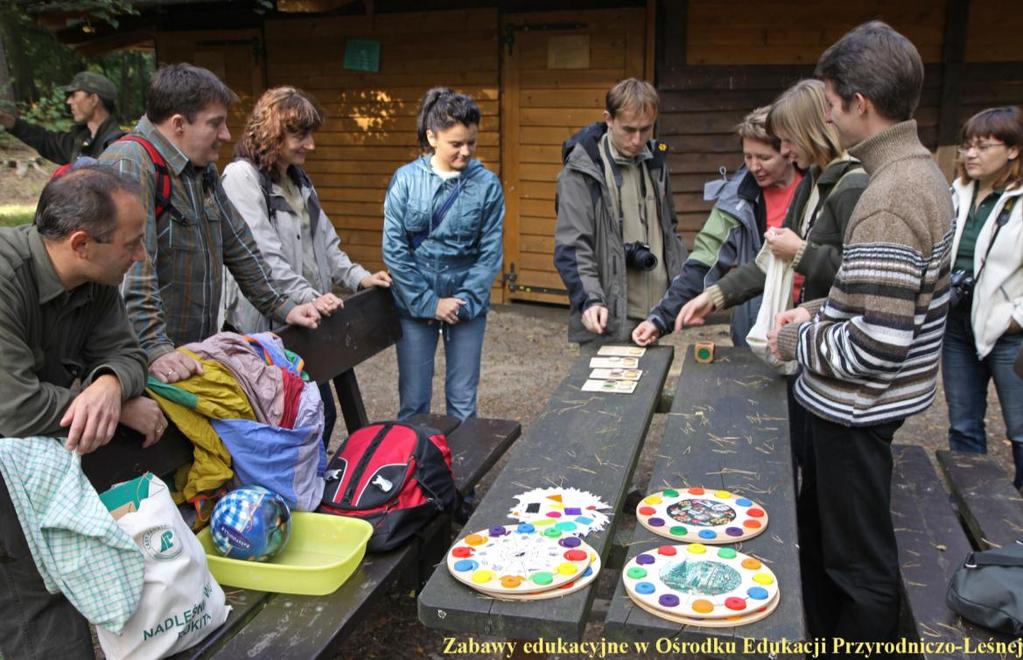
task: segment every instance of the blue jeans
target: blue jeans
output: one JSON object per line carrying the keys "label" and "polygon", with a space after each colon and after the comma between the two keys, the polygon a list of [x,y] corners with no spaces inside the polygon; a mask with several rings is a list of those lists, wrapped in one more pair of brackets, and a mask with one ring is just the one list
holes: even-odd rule
{"label": "blue jeans", "polygon": [[1023,333],[1004,334],[984,360],[978,359],[968,310],[952,310],[948,316],[942,352],[942,366],[946,400],[949,412],[949,445],[952,450],[985,453],[987,449],[985,421],[989,380],[994,380],[1009,440],[1013,442],[1013,453],[1016,473],[1014,483],[1019,487],[1023,482],[1023,379],[1014,372],[1013,365],[1023,340]]}
{"label": "blue jeans", "polygon": [[414,415],[430,413],[435,356],[439,336],[443,336],[446,362],[445,388],[446,414],[463,420],[476,416],[481,357],[486,321],[485,315],[472,320],[449,325],[434,321],[401,318],[402,337],[397,344],[400,408],[397,418],[405,419]]}

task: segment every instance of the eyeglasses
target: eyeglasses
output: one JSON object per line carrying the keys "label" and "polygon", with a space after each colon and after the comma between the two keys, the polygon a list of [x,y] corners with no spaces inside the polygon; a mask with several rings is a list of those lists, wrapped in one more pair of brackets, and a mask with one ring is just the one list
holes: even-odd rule
{"label": "eyeglasses", "polygon": [[1007,146],[1002,142],[992,142],[989,143],[963,144],[959,146],[957,150],[959,154],[964,155],[974,150],[982,154],[996,147],[1003,146],[1001,147]]}

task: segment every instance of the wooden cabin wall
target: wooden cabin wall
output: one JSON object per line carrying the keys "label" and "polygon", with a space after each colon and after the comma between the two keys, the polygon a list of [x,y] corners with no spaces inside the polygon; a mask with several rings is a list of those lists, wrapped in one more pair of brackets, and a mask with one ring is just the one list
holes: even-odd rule
{"label": "wooden cabin wall", "polygon": [[[268,86],[294,85],[314,95],[326,112],[326,122],[316,135],[316,150],[307,163],[307,170],[315,183],[325,211],[339,232],[343,249],[357,262],[372,270],[383,268],[381,249],[384,194],[394,170],[419,155],[415,127],[418,101],[429,88],[440,85],[452,86],[475,97],[483,115],[479,136],[478,158],[491,170],[500,174],[499,58],[497,9],[484,9],[348,16],[299,18],[266,21],[265,30]],[[380,41],[380,70],[376,73],[349,71],[342,66],[347,38],[374,39]]]}
{"label": "wooden cabin wall", "polygon": [[[925,84],[916,117],[922,142],[934,152],[942,143],[949,154],[961,123],[976,111],[996,105],[1023,104],[1023,7],[1014,0],[908,0],[898,3],[869,0],[863,2],[810,4],[796,0],[763,0],[759,2],[722,3],[714,0],[662,0],[670,23],[662,30],[662,38],[685,46],[667,50],[670,56],[659,61],[657,85],[663,97],[658,136],[671,146],[670,166],[681,233],[689,246],[713,204],[702,199],[703,182],[718,177],[721,166],[732,174],[742,163],[741,150],[731,128],[752,108],[766,104],[797,79],[810,76],[820,54],[852,27],[875,17],[885,21],[914,41],[926,66]],[[942,132],[942,108],[946,109],[951,127]],[[952,160],[942,163],[947,174],[952,174]],[[958,10],[966,21],[957,22]]]}

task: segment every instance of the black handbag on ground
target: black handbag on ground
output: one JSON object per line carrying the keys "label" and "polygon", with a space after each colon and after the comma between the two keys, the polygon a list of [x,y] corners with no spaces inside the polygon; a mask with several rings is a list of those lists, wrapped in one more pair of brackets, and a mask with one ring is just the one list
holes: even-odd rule
{"label": "black handbag on ground", "polygon": [[1018,636],[1023,634],[1023,543],[1017,542],[1003,548],[971,553],[953,574],[947,591],[946,604],[965,619],[990,629]]}

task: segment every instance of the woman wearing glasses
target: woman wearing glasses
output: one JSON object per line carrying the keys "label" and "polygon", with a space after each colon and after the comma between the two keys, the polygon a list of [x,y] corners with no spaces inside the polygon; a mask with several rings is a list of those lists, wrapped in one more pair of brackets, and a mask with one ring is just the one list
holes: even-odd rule
{"label": "woman wearing glasses", "polygon": [[963,127],[958,176],[951,186],[956,216],[952,263],[951,300],[943,347],[943,369],[945,393],[949,411],[949,446],[953,450],[985,453],[986,449],[985,418],[989,380],[994,380],[1013,454],[1016,487],[1023,485],[1023,379],[1012,370],[1023,339],[1023,248],[1023,175],[1020,164],[1020,152],[1023,147],[1023,117],[1016,106],[986,109],[970,118]]}

